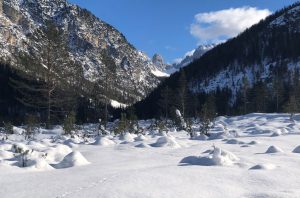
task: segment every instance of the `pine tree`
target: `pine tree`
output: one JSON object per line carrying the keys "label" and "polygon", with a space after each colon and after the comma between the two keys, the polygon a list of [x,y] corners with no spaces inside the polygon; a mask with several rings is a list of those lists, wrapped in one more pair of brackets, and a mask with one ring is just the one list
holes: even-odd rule
{"label": "pine tree", "polygon": [[[79,89],[75,90],[79,83],[83,79],[76,79],[80,76],[82,76],[82,67],[73,61],[68,52],[67,41],[65,34],[61,31],[53,23],[49,22],[45,28],[36,30],[33,34],[33,39],[37,41],[42,39],[45,43],[38,49],[43,58],[43,62],[36,62],[40,59],[35,58],[35,54],[21,54],[19,58],[19,65],[20,65],[26,68],[30,68],[30,73],[22,73],[23,80],[10,79],[12,87],[18,91],[19,97],[16,98],[24,105],[38,109],[46,109],[46,120],[47,128],[50,128],[50,126],[53,114],[60,112],[67,112],[70,108],[74,108],[76,101],[76,94],[80,91]],[[38,82],[33,82],[33,79],[38,79]]]}
{"label": "pine tree", "polygon": [[36,116],[32,114],[28,114],[30,115],[27,115],[25,120],[26,128],[25,139],[28,139],[33,138],[36,132],[37,128],[38,120]]}
{"label": "pine tree", "polygon": [[125,113],[121,113],[121,117],[116,126],[114,130],[115,134],[118,134],[123,135],[127,132],[128,128],[128,122],[127,117]]}
{"label": "pine tree", "polygon": [[200,132],[203,134],[208,135],[209,131],[209,130],[212,126],[212,122],[213,122],[216,116],[216,108],[215,99],[213,95],[209,95],[207,98],[205,103],[203,104],[202,109],[200,115]]}
{"label": "pine tree", "polygon": [[245,75],[242,80],[242,93],[243,109],[243,113],[246,114],[247,112],[248,97],[247,95],[249,87],[249,82],[247,77]]}
{"label": "pine tree", "polygon": [[278,68],[277,67],[274,75],[272,84],[273,84],[274,95],[275,99],[275,104],[276,112],[279,112],[281,103],[283,102],[283,94],[284,90],[283,89],[283,83],[282,78],[279,74]]}
{"label": "pine tree", "polygon": [[75,125],[76,121],[76,113],[73,111],[71,112],[65,117],[63,125],[63,128],[66,135],[69,134],[71,134],[73,130],[74,131],[76,129]]}
{"label": "pine tree", "polygon": [[102,55],[102,59],[101,60],[103,64],[103,69],[101,73],[101,78],[94,86],[94,93],[97,106],[101,103],[104,105],[104,108],[103,123],[106,130],[108,120],[109,118],[109,107],[111,100],[113,96],[113,90],[116,86],[116,65],[114,61],[107,53],[103,51],[101,54]]}
{"label": "pine tree", "polygon": [[161,99],[159,101],[159,105],[163,110],[164,114],[164,118],[167,120],[169,117],[169,110],[171,103],[172,92],[170,88],[167,86],[163,89],[162,89],[160,93],[161,93]]}
{"label": "pine tree", "polygon": [[269,93],[269,91],[265,83],[266,82],[260,81],[255,85],[254,90],[255,97],[253,102],[256,108],[255,110],[258,112],[266,112],[267,108]]}
{"label": "pine tree", "polygon": [[285,111],[286,112],[290,114],[290,119],[293,123],[294,119],[294,115],[299,111],[300,107],[299,102],[297,101],[295,96],[294,95],[290,95],[289,99],[285,105],[284,109]]}
{"label": "pine tree", "polygon": [[186,106],[188,90],[187,87],[187,81],[186,77],[185,72],[186,71],[182,70],[180,72],[180,77],[179,77],[177,90],[178,94],[178,106],[183,117],[184,119],[186,115]]}

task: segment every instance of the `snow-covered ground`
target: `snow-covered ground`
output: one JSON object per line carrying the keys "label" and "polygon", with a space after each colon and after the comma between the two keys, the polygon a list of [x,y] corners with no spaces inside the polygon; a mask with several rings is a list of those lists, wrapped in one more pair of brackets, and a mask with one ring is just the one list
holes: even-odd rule
{"label": "snow-covered ground", "polygon": [[[300,117],[296,115],[296,121],[292,124],[287,114],[248,114],[250,115],[229,118],[219,117],[210,137],[199,136],[192,141],[185,131],[175,132],[171,130],[168,134],[160,135],[148,131],[146,135],[138,136],[130,134],[119,137],[88,138],[84,141],[80,138],[55,137],[62,132],[59,128],[53,131],[41,131],[45,133],[37,136],[37,141],[24,142],[20,135],[11,135],[8,140],[0,142],[0,198],[15,198],[28,197],[32,198],[57,197],[96,197],[105,198],[134,197],[139,198],[143,197],[164,198],[185,197],[189,198],[196,197],[250,197],[300,197],[300,148],[296,148],[300,145]],[[12,144],[25,149],[30,149],[30,166],[26,168],[19,168]]]}

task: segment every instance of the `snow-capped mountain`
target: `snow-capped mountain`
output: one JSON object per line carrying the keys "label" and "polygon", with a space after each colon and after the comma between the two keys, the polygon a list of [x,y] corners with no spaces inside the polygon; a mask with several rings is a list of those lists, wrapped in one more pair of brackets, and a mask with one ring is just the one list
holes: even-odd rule
{"label": "snow-capped mountain", "polygon": [[171,74],[188,65],[194,61],[198,59],[202,56],[208,51],[212,49],[217,45],[213,44],[210,44],[208,45],[201,45],[197,48],[193,50],[186,53],[183,58],[178,60],[179,61],[174,63],[168,68],[167,69],[167,73]]}
{"label": "snow-capped mountain", "polygon": [[152,59],[152,62],[155,66],[156,67],[152,69],[152,73],[156,76],[162,78],[164,78],[169,77],[169,73],[168,75],[167,71],[170,66],[171,65],[166,64],[164,61],[163,57],[159,54],[155,53]]}
{"label": "snow-capped mountain", "polygon": [[[84,78],[93,83],[97,82],[101,82],[100,75],[103,70],[104,65],[101,61],[101,52],[106,51],[114,61],[117,67],[116,76],[117,84],[122,85],[121,87],[116,87],[114,95],[119,102],[129,104],[140,100],[144,97],[159,84],[160,80],[153,73],[157,68],[146,55],[133,47],[120,32],[110,25],[99,19],[88,11],[77,6],[69,3],[65,0],[0,0],[0,57],[2,61],[17,69],[25,69],[16,64],[16,55],[22,52],[35,54],[36,57],[40,57],[37,46],[43,45],[43,41],[37,42],[32,41],[30,35],[36,30],[44,26],[48,20],[53,22],[68,35],[69,52],[74,59],[82,65],[84,72]],[[40,58],[41,63],[43,58]]]}
{"label": "snow-capped mountain", "polygon": [[186,53],[183,58],[178,59],[178,61],[172,64],[166,64],[163,59],[163,57],[159,54],[155,53],[152,59],[152,63],[157,67],[152,70],[152,72],[158,77],[168,77],[172,74],[178,71],[182,68],[185,67],[202,56],[207,52],[212,49],[217,45],[214,44],[211,44],[207,45],[201,45],[197,48],[193,50]]}

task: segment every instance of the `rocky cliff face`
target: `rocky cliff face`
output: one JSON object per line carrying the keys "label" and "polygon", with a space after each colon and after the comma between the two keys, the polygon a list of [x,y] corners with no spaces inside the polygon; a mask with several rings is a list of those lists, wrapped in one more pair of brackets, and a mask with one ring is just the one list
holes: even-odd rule
{"label": "rocky cliff face", "polygon": [[69,52],[74,59],[82,65],[84,72],[84,78],[91,82],[101,82],[100,76],[105,66],[101,61],[101,53],[104,51],[112,58],[116,65],[117,69],[115,78],[120,87],[116,87],[114,95],[116,96],[119,102],[129,104],[142,99],[153,89],[158,85],[160,81],[151,71],[156,67],[146,55],[133,47],[120,32],[110,25],[102,21],[86,10],[71,4],[64,0],[0,0],[0,58],[5,62],[18,69],[26,69],[16,64],[16,56],[21,52],[29,53],[34,53],[37,58],[39,55],[38,46],[43,45],[43,41],[37,42],[33,41],[30,36],[34,31],[45,25],[47,21],[51,21],[55,24],[68,35]]}

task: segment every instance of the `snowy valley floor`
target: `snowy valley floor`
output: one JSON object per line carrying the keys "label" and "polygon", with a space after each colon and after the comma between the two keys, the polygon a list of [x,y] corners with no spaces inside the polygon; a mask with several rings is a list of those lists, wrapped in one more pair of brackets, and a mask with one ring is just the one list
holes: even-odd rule
{"label": "snowy valley floor", "polygon": [[[86,197],[113,198],[127,197],[144,198],[168,198],[231,197],[300,197],[300,148],[294,149],[300,145],[300,117],[296,117],[296,123],[289,122],[288,114],[251,114],[249,115],[229,118],[221,117],[217,118],[216,127],[212,130],[213,138],[204,141],[202,136],[195,140],[190,140],[186,132],[169,132],[170,135],[161,136],[149,135],[136,138],[128,134],[121,140],[117,137],[106,137],[98,140],[94,143],[86,144],[77,139],[66,139],[53,143],[46,139],[28,143],[17,140],[18,136],[14,135],[7,141],[0,143],[0,198],[50,198],[63,197],[82,198]],[[34,150],[31,155],[35,156],[31,166],[27,168],[21,168],[15,165],[17,161],[13,155],[11,145],[17,142],[20,147],[26,147]],[[40,157],[43,153],[48,155]],[[235,137],[236,132],[240,137]]]}

